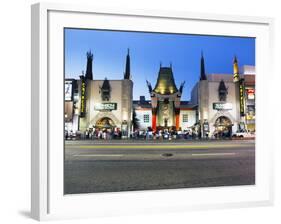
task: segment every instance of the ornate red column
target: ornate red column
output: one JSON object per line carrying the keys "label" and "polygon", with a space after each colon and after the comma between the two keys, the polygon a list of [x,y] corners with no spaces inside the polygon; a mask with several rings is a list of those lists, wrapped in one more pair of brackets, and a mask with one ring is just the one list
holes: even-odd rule
{"label": "ornate red column", "polygon": [[152,108],[152,129],[155,133],[156,130],[157,118],[157,108]]}
{"label": "ornate red column", "polygon": [[180,110],[181,109],[177,108],[175,110],[175,120],[176,130],[179,130],[180,124]]}

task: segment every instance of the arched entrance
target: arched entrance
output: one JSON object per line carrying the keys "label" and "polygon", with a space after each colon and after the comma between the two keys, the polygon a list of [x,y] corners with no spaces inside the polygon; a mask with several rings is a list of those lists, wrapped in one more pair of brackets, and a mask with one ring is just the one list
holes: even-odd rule
{"label": "arched entrance", "polygon": [[107,117],[103,117],[101,118],[96,122],[95,127],[95,128],[102,129],[110,129],[112,130],[115,126],[116,128],[116,126],[111,118]]}
{"label": "arched entrance", "polygon": [[231,121],[228,117],[224,116],[221,116],[217,118],[214,125],[215,126],[215,130],[214,135],[216,138],[230,138],[232,135],[232,127],[233,125]]}

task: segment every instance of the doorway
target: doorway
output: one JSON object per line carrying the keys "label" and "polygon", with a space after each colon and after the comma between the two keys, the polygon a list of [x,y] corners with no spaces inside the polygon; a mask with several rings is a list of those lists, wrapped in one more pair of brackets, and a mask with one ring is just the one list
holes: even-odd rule
{"label": "doorway", "polygon": [[232,136],[232,127],[233,125],[231,121],[228,117],[224,116],[221,116],[217,118],[214,125],[215,126],[215,130],[214,135],[216,138],[231,138]]}

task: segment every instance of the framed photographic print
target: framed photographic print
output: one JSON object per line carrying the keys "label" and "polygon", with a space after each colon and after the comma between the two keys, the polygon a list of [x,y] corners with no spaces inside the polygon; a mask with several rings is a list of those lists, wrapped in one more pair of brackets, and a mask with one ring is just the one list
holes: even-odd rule
{"label": "framed photographic print", "polygon": [[270,118],[266,111],[271,106],[264,93],[270,90],[271,60],[273,20],[269,18],[263,18],[178,12],[97,9],[93,7],[40,3],[32,6],[32,197],[32,217],[39,220],[63,218],[93,217],[140,213],[178,211],[193,209],[271,205],[273,200],[273,179],[272,158],[273,148],[270,141]]}

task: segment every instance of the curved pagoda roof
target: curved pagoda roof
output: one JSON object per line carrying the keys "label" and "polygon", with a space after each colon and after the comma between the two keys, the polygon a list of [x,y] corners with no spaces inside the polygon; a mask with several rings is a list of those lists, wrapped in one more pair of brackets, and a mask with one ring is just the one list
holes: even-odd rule
{"label": "curved pagoda roof", "polygon": [[170,67],[160,67],[160,69],[159,71],[156,85],[153,91],[156,93],[166,95],[173,94],[177,92],[178,92],[173,75],[172,68]]}

